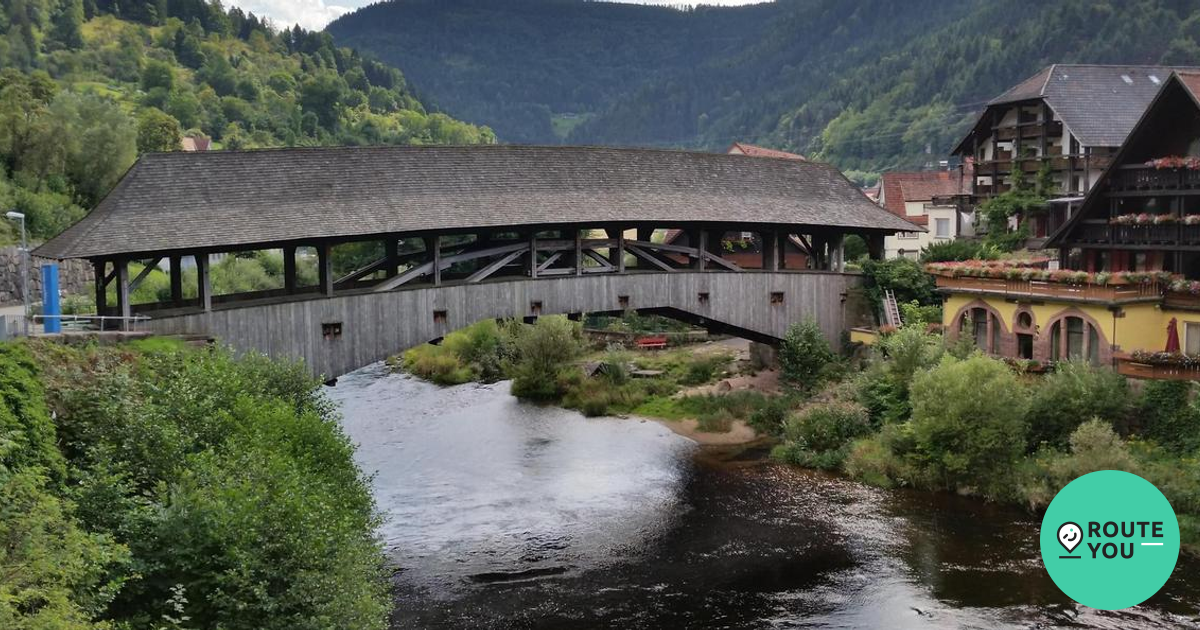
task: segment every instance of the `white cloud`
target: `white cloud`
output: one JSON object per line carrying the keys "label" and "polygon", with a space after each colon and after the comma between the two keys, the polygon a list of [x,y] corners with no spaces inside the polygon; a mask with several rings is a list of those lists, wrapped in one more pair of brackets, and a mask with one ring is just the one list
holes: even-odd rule
{"label": "white cloud", "polygon": [[305,29],[318,30],[323,28],[331,21],[343,14],[352,11],[353,7],[332,4],[328,4],[323,0],[233,0],[229,3],[261,17],[268,17],[277,28],[289,28],[296,23]]}

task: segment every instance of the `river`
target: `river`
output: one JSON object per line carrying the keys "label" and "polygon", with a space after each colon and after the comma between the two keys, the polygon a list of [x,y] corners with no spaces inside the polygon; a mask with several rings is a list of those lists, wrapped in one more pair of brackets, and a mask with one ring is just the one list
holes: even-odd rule
{"label": "river", "polygon": [[833,476],[767,463],[754,451],[731,458],[716,457],[658,423],[639,419],[587,419],[571,411],[520,403],[508,394],[507,383],[442,388],[389,372],[378,364],[342,378],[328,393],[342,408],[345,430],[358,447],[358,461],[369,475],[385,522],[380,532],[395,568],[393,628],[1048,628],[1200,628],[1200,561],[1183,557],[1166,587],[1146,604],[1121,612],[1096,611],[1073,603],[1058,591],[1041,566],[1035,542],[1039,519],[1019,509],[944,494],[878,489]]}

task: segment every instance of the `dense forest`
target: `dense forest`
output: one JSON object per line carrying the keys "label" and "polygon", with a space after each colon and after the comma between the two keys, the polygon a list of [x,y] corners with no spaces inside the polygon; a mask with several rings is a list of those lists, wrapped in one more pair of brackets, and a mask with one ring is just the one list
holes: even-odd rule
{"label": "dense forest", "polygon": [[[35,240],[55,235],[99,201],[142,152],[178,150],[184,137],[206,137],[221,149],[315,145],[474,143],[495,141],[492,131],[430,112],[413,96],[399,70],[334,44],[329,34],[294,29],[276,30],[255,15],[206,0],[4,0],[0,12],[0,207],[25,212]],[[11,222],[0,222],[0,245],[14,238]]]}
{"label": "dense forest", "polygon": [[723,148],[734,140],[752,141],[813,155],[832,162],[862,180],[888,168],[918,167],[944,156],[987,100],[1051,62],[1200,64],[1200,5],[1186,0],[1093,1],[965,0],[961,2],[861,0],[784,0],[762,5],[684,9],[564,0],[392,0],[344,16],[328,27],[339,43],[358,47],[404,69],[420,93],[463,119],[492,126],[503,141]]}

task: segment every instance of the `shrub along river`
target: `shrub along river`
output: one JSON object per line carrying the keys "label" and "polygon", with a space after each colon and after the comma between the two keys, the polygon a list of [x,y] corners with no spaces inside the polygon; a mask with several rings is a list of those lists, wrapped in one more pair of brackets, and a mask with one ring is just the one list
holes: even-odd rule
{"label": "shrub along river", "polygon": [[372,476],[378,505],[386,520],[380,531],[395,566],[395,628],[1031,628],[1200,628],[1200,561],[1183,557],[1165,588],[1145,605],[1122,612],[1097,611],[1074,604],[1057,590],[1041,566],[1035,542],[1040,519],[1018,509],[945,494],[877,489],[833,476],[768,463],[760,450],[721,455],[701,448],[656,422],[633,419],[587,419],[572,411],[522,404],[509,395],[507,383],[443,388],[390,372],[380,364],[342,378],[330,394],[342,407],[346,431],[359,446],[358,462]]}

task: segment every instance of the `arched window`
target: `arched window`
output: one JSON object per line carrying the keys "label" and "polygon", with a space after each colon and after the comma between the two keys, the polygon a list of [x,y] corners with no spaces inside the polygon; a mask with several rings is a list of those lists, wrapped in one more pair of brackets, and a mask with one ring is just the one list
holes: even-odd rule
{"label": "arched window", "polygon": [[1091,324],[1080,317],[1068,316],[1055,321],[1051,326],[1050,333],[1051,358],[1056,361],[1067,360],[1086,360],[1094,364],[1099,364],[1100,360],[1101,339],[1098,330]]}
{"label": "arched window", "polygon": [[999,318],[987,309],[980,306],[964,310],[959,321],[959,336],[969,335],[974,341],[976,347],[985,352],[994,354],[1000,352],[1002,327]]}

